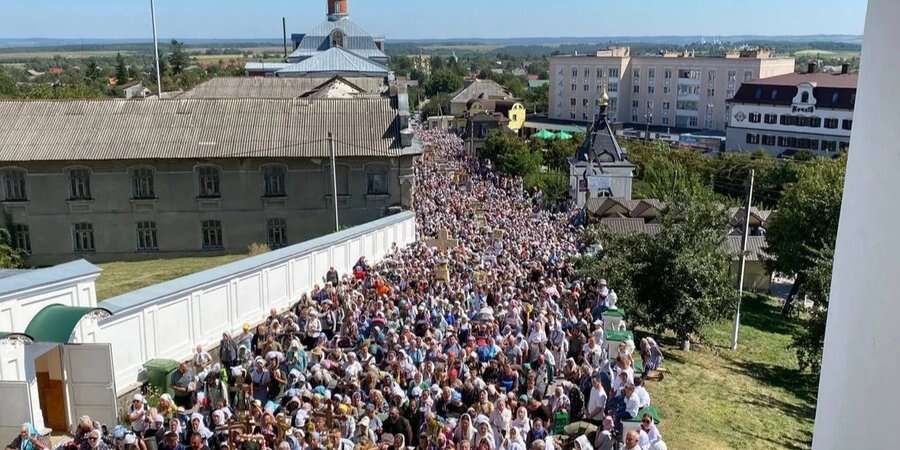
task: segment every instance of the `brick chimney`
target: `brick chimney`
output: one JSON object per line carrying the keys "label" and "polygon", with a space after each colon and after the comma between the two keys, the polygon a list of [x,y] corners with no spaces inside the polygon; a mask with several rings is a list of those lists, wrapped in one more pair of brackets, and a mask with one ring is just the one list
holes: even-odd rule
{"label": "brick chimney", "polygon": [[336,21],[347,16],[348,14],[348,0],[327,0],[328,12],[328,19],[332,21]]}

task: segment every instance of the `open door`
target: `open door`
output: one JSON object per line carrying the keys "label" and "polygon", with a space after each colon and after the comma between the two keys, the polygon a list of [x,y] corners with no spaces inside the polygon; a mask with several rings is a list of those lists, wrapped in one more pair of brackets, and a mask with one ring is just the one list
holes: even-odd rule
{"label": "open door", "polygon": [[111,344],[71,344],[63,346],[63,353],[65,390],[67,398],[68,418],[70,425],[76,423],[79,417],[86,415],[93,419],[111,427],[117,424],[117,400],[111,348]]}
{"label": "open door", "polygon": [[0,435],[5,440],[10,436],[17,436],[23,423],[32,421],[32,406],[28,383],[26,382],[17,382],[5,381],[0,383],[0,401],[2,401],[2,408],[0,408]]}

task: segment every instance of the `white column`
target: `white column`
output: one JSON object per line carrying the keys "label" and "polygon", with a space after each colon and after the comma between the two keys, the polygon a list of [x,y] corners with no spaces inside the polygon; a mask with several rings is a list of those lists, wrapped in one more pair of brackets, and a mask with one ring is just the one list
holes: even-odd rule
{"label": "white column", "polygon": [[900,0],[870,0],[865,30],[861,69],[835,261],[822,374],[819,389],[813,448],[817,450],[897,448],[897,442],[892,437],[900,423],[897,408],[900,403],[900,385],[893,379],[900,370],[900,245],[897,228],[900,218],[897,201],[900,173],[900,65]]}

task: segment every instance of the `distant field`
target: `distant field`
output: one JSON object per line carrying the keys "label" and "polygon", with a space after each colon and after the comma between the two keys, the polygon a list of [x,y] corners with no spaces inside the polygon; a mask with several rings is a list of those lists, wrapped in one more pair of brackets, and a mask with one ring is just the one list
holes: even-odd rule
{"label": "distant field", "polygon": [[58,51],[44,51],[22,52],[5,52],[0,49],[0,61],[10,61],[34,59],[51,59],[58,56],[62,58],[69,59],[88,58],[95,57],[99,58],[104,57],[114,57],[119,53],[127,56],[135,52],[124,51],[120,52],[111,50],[83,51],[66,51],[62,52]]}
{"label": "distant field", "polygon": [[102,301],[132,291],[233,262],[247,257],[247,255],[228,255],[224,256],[175,258],[134,262],[119,262],[103,264],[99,264],[103,271],[96,283],[97,300]]}
{"label": "distant field", "polygon": [[455,50],[464,51],[487,52],[493,51],[505,47],[500,45],[429,45],[422,48],[428,50]]}
{"label": "distant field", "polygon": [[819,55],[823,57],[836,58],[848,58],[859,57],[860,53],[856,51],[832,51],[812,49],[798,51],[793,54],[796,56],[812,56]]}

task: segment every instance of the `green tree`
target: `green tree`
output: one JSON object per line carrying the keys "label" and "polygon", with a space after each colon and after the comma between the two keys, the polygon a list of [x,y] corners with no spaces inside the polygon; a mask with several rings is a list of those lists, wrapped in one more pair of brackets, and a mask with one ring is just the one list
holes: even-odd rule
{"label": "green tree", "polygon": [[4,71],[0,70],[0,96],[9,97],[13,97],[17,95],[18,91],[15,81],[7,74]]}
{"label": "green tree", "polygon": [[449,70],[443,69],[434,71],[427,81],[424,87],[426,95],[430,97],[441,93],[445,93],[449,94],[463,87],[463,78],[459,75]]}
{"label": "green tree", "polygon": [[806,313],[801,316],[802,325],[795,329],[793,337],[792,345],[796,352],[799,366],[803,370],[809,370],[818,375],[820,371],[823,351],[834,255],[834,250],[830,247],[815,251],[815,258],[811,267],[807,268],[804,273],[805,282],[799,293],[804,298],[811,301],[813,306]]}
{"label": "green tree", "polygon": [[817,159],[804,163],[799,172],[798,181],[788,186],[778,204],[778,210],[769,221],[767,232],[768,252],[776,257],[771,268],[782,273],[796,277],[794,285],[785,304],[784,313],[790,313],[797,293],[801,291],[810,271],[815,265],[818,258],[817,250],[834,247],[836,239],[842,199],[846,157],[837,159]]}
{"label": "green tree", "polygon": [[128,70],[123,57],[122,57],[121,53],[117,53],[116,60],[116,69],[115,74],[117,81],[117,85],[125,85],[128,81]]}
{"label": "green tree", "polygon": [[4,269],[17,268],[22,267],[23,259],[21,254],[13,245],[13,238],[10,232],[5,228],[0,228],[0,268]]}
{"label": "green tree", "polygon": [[185,50],[184,43],[176,40],[171,40],[171,52],[168,58],[169,65],[173,74],[177,75],[183,73],[190,63],[190,58]]}
{"label": "green tree", "polygon": [[544,160],[547,166],[551,169],[565,171],[569,171],[569,158],[573,157],[583,141],[583,135],[575,135],[574,139],[566,140],[558,140],[543,141],[539,139],[533,140],[542,143],[546,150]]}
{"label": "green tree", "polygon": [[539,189],[544,195],[545,203],[549,205],[553,205],[567,199],[569,195],[569,172],[552,169],[546,172],[536,171],[525,175],[523,180],[525,188],[529,190]]}
{"label": "green tree", "polygon": [[528,112],[533,113],[540,113],[548,111],[549,99],[549,85],[544,85],[533,89],[531,89],[526,92],[524,96],[525,106]]}
{"label": "green tree", "polygon": [[603,255],[586,259],[579,264],[583,276],[607,278],[619,294],[620,301],[636,325],[661,333],[669,330],[679,339],[687,343],[699,336],[704,326],[731,314],[736,300],[730,258],[723,247],[728,218],[710,193],[681,196],[673,201],[663,215],[660,234],[651,238],[643,234],[616,235],[597,228],[589,230],[589,239],[603,244]]}
{"label": "green tree", "polygon": [[449,115],[450,111],[450,103],[448,95],[443,93],[431,97],[422,107],[421,111],[424,117],[438,116],[443,115]]}
{"label": "green tree", "polygon": [[102,73],[96,61],[94,60],[90,60],[87,65],[85,73],[85,77],[90,81],[95,82],[101,78]]}

